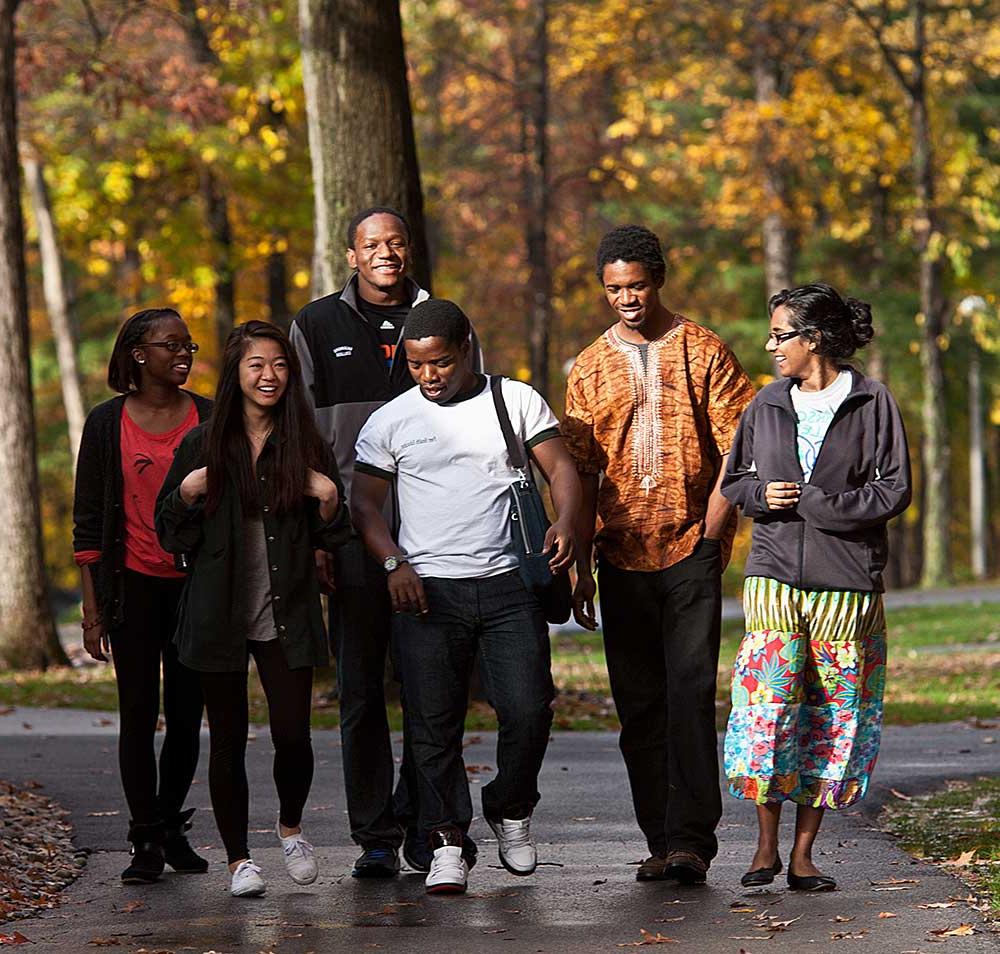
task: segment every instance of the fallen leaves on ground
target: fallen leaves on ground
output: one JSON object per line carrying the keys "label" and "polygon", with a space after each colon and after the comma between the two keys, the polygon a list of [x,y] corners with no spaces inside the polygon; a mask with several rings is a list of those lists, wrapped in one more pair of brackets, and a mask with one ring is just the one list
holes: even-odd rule
{"label": "fallen leaves on ground", "polygon": [[136,911],[145,909],[146,907],[145,902],[138,900],[133,900],[126,904],[120,909],[122,913],[130,914]]}
{"label": "fallen leaves on ground", "polygon": [[886,919],[897,918],[898,916],[897,914],[890,912],[881,912],[877,915],[879,919]]}
{"label": "fallen leaves on ground", "polygon": [[837,915],[830,919],[832,922],[839,923],[845,923],[849,922],[854,921],[856,916],[849,916]]}
{"label": "fallen leaves on ground", "polygon": [[890,788],[890,793],[897,798],[906,801],[912,801],[912,798],[913,797],[901,792],[894,788]]}
{"label": "fallen leaves on ground", "polygon": [[867,936],[868,932],[868,929],[860,929],[862,930],[852,932],[848,931],[842,932],[831,932],[831,940],[856,939],[861,939]]}
{"label": "fallen leaves on ground", "polygon": [[87,943],[93,946],[100,947],[121,946],[121,940],[115,937],[99,937],[90,939]]}
{"label": "fallen leaves on ground", "polygon": [[0,934],[0,945],[14,945],[26,943],[33,943],[19,931],[16,931],[12,934]]}
{"label": "fallen leaves on ground", "polygon": [[620,948],[646,946],[679,943],[676,939],[665,936],[658,932],[654,935],[644,929],[640,929],[641,939],[636,941],[621,943],[617,945]]}
{"label": "fallen leaves on ground", "polygon": [[963,851],[959,856],[953,859],[947,860],[940,863],[942,867],[964,867],[973,863],[976,856],[976,849]]}
{"label": "fallen leaves on ground", "polygon": [[937,937],[952,937],[969,936],[975,934],[975,929],[974,925],[968,923],[964,923],[953,929],[940,929],[930,930],[929,933]]}

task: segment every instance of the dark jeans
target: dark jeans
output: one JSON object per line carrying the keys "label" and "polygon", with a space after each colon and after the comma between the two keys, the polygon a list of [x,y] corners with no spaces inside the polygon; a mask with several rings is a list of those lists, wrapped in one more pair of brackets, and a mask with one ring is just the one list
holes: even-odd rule
{"label": "dark jeans", "polygon": [[[310,727],[313,669],[309,667],[289,669],[279,639],[265,642],[248,641],[249,654],[253,655],[268,704],[270,734],[274,748],[273,777],[279,798],[279,820],[288,828],[298,827],[311,786],[314,766]],[[247,845],[249,796],[245,762],[248,728],[247,671],[237,672],[200,672],[210,730],[209,786],[214,815],[230,863],[250,856]]]}
{"label": "dark jeans", "polygon": [[457,828],[467,833],[473,815],[462,745],[471,671],[478,647],[482,679],[488,700],[498,715],[497,770],[493,780],[482,789],[483,812],[487,818],[524,817],[538,802],[537,780],[548,741],[554,696],[547,625],[537,600],[525,590],[517,570],[484,579],[425,578],[423,582],[430,609],[428,615],[397,614],[393,622],[393,645],[407,698],[407,722],[418,794],[420,833],[426,837],[436,830]]}
{"label": "dark jeans", "polygon": [[[109,632],[118,691],[120,720],[119,731],[119,767],[123,786],[133,824],[148,825],[160,820],[173,820],[182,808],[196,770],[203,705],[198,674],[181,665],[172,641],[183,580],[167,579],[124,570],[125,617],[122,625]],[[158,773],[154,742],[160,708],[160,683],[161,661],[163,676],[163,706],[165,726]]]}
{"label": "dark jeans", "polygon": [[359,540],[353,540],[337,552],[336,593],[330,600],[330,632],[333,652],[337,661],[340,707],[340,726],[348,816],[352,839],[363,848],[400,847],[404,827],[414,824],[416,813],[411,804],[413,785],[410,766],[411,760],[406,733],[398,785],[393,795],[394,763],[387,717],[384,682],[391,627],[391,611],[385,572],[367,553]]}
{"label": "dark jeans", "polygon": [[716,828],[722,813],[715,719],[715,697],[721,626],[721,562],[719,542],[703,540],[691,556],[664,570],[649,572],[621,570],[602,560],[599,567],[600,596],[606,654],[611,687],[621,725],[620,746],[627,766],[637,820],[652,854],[663,857],[670,850],[690,850],[709,862],[717,852]]}

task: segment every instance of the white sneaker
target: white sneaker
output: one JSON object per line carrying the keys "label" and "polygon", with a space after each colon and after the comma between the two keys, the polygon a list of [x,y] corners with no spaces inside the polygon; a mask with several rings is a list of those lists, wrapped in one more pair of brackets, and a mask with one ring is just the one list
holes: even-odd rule
{"label": "white sneaker", "polygon": [[425,880],[426,891],[430,894],[453,894],[464,893],[467,887],[468,867],[462,855],[462,848],[458,846],[445,846],[434,850],[429,871]]}
{"label": "white sneaker", "polygon": [[288,836],[281,836],[279,823],[276,827],[276,832],[281,842],[287,871],[294,882],[301,885],[306,885],[314,883],[318,876],[318,867],[314,855],[314,848],[309,842],[305,840],[301,832]]}
{"label": "white sneaker", "polygon": [[261,869],[251,859],[243,860],[232,875],[231,894],[235,897],[254,897],[264,895],[267,886],[261,875]]}
{"label": "white sneaker", "polygon": [[537,866],[537,854],[536,849],[530,838],[530,817],[522,819],[501,819],[497,821],[485,819],[497,838],[499,859],[504,867],[512,874],[523,876],[532,874]]}

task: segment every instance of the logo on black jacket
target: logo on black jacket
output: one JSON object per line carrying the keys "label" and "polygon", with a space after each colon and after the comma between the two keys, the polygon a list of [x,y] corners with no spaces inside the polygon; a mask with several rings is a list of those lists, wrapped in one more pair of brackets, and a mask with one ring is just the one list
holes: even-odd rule
{"label": "logo on black jacket", "polygon": [[353,352],[353,346],[338,346],[333,349],[333,354],[338,358],[343,358],[351,356]]}

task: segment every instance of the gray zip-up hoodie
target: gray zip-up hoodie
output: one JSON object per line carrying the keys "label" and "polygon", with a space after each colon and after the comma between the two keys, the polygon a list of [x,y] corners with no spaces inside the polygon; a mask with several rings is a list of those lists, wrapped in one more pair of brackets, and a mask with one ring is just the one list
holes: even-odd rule
{"label": "gray zip-up hoodie", "polygon": [[[745,575],[768,577],[802,589],[883,592],[882,572],[888,553],[887,522],[907,508],[911,499],[911,477],[907,441],[899,408],[886,386],[852,370],[852,388],[832,419],[808,483],[804,483],[797,451],[797,419],[789,393],[795,379],[781,379],[761,389],[743,415],[729,457],[721,493],[754,522],[751,551],[745,567]],[[771,480],[800,482],[802,495],[795,510],[770,511],[764,498],[764,489]]]}

